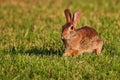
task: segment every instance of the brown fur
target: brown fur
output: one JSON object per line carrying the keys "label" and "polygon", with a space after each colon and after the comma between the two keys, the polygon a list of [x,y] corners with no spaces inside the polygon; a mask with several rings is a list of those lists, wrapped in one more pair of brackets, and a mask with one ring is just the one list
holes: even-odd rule
{"label": "brown fur", "polygon": [[96,31],[95,29],[94,31],[94,29],[87,26],[81,27],[83,28],[76,29],[76,25],[78,21],[80,16],[80,12],[78,11],[77,10],[73,16],[73,20],[71,17],[71,15],[70,10],[66,9],[65,11],[66,21],[67,21],[65,25],[62,28],[62,35],[61,35],[63,42],[65,46],[65,52],[64,56],[76,55],[81,54],[85,52],[89,52],[90,53],[94,51],[96,51],[97,54],[100,54],[101,52],[101,48],[102,50],[103,43],[102,39],[101,39]]}

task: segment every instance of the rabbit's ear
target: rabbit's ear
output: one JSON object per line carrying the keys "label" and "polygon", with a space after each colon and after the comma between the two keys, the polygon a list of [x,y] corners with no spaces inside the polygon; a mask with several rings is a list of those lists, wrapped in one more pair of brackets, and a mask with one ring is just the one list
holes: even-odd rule
{"label": "rabbit's ear", "polygon": [[65,9],[64,14],[65,12],[66,20],[67,22],[71,22],[71,14],[69,9]]}
{"label": "rabbit's ear", "polygon": [[77,11],[74,13],[72,21],[75,26],[76,26],[76,25],[80,18],[81,12],[79,9],[78,11]]}

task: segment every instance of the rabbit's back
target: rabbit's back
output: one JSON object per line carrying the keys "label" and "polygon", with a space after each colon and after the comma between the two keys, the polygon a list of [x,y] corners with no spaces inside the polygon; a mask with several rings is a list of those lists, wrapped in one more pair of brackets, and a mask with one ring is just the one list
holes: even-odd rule
{"label": "rabbit's back", "polygon": [[[99,45],[102,41],[102,39],[101,39],[96,31],[95,29],[94,31],[94,29],[87,26],[85,26],[77,30],[78,33],[80,33],[82,38],[81,37],[80,44],[80,50],[85,50],[83,52],[92,52],[95,48],[96,50],[97,45],[98,47]],[[92,51],[89,51],[90,49]],[[88,50],[88,51],[87,51],[87,50]]]}
{"label": "rabbit's back", "polygon": [[90,39],[94,37],[94,36],[98,36],[98,32],[97,34],[96,30],[93,29],[93,28],[86,26],[83,27],[76,30],[81,33],[82,31],[82,36],[84,37],[88,37]]}

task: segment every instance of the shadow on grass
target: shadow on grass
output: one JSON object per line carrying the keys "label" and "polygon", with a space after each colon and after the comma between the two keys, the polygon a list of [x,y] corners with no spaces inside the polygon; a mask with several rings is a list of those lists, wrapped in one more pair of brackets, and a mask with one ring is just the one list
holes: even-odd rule
{"label": "shadow on grass", "polygon": [[[1,50],[1,52],[9,54],[9,53],[12,54],[24,54],[35,55],[39,55],[43,56],[44,55],[48,56],[53,55],[62,56],[62,55],[64,52],[64,48],[62,46],[58,48],[55,49],[51,47],[52,48],[48,49],[45,47],[46,48],[41,48],[37,47],[37,46],[26,49],[25,48],[21,46],[17,47],[13,46],[9,46],[7,49]],[[115,56],[117,56],[115,55],[120,56],[119,52],[115,49],[109,50],[106,51],[104,48],[103,53],[105,53],[105,55]]]}
{"label": "shadow on grass", "polygon": [[35,48],[32,48],[28,50],[27,50],[24,52],[30,54],[43,55],[56,55],[61,56],[63,52],[63,50],[58,49],[56,50],[52,48],[48,49],[45,48],[41,49],[43,48],[39,48],[33,47]]}
{"label": "shadow on grass", "polygon": [[17,53],[22,54],[26,54],[33,55],[31,54],[40,55],[48,55],[48,56],[52,55],[56,55],[61,56],[63,52],[64,51],[62,47],[57,49],[51,48],[50,49],[44,48],[32,47],[29,49],[25,50],[25,49],[21,47],[17,48],[13,46],[12,46],[7,49],[3,50],[4,53],[19,54]]}

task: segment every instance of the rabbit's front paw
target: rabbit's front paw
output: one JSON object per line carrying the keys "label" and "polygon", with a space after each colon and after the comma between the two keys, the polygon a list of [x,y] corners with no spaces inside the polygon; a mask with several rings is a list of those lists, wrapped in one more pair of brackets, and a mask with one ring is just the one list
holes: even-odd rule
{"label": "rabbit's front paw", "polygon": [[70,56],[70,53],[67,52],[62,55],[65,57]]}
{"label": "rabbit's front paw", "polygon": [[79,50],[70,50],[66,52],[62,55],[65,56],[77,55],[78,51]]}

